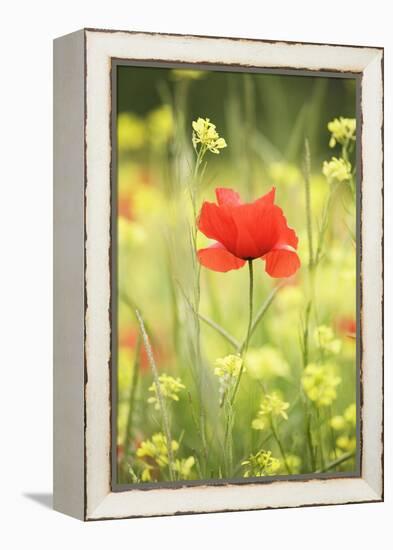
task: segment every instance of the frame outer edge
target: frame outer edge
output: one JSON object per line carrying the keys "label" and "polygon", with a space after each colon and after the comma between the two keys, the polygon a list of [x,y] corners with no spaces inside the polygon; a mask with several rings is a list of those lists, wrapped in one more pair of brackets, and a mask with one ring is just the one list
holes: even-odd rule
{"label": "frame outer edge", "polygon": [[84,123],[85,111],[84,88],[84,30],[54,40],[53,53],[54,64],[53,71],[54,163],[53,168],[54,190],[53,214],[54,218],[53,251],[54,256],[53,335],[54,345],[53,368],[53,506],[55,510],[80,519],[85,519],[84,426],[84,236],[84,188],[85,138]]}
{"label": "frame outer edge", "polygon": [[[366,447],[369,454],[369,461],[361,478],[350,480],[343,480],[343,483],[354,489],[349,492],[345,501],[340,498],[328,498],[321,501],[318,498],[310,502],[302,498],[300,506],[293,503],[283,506],[279,503],[274,503],[273,506],[262,502],[255,508],[230,508],[227,510],[221,505],[217,508],[210,508],[204,504],[202,510],[194,501],[194,505],[190,510],[182,506],[181,509],[175,508],[167,512],[163,509],[157,510],[158,501],[166,495],[169,501],[171,496],[170,493],[162,489],[152,492],[152,502],[154,510],[152,510],[149,503],[148,513],[142,511],[139,506],[145,498],[145,496],[138,495],[131,510],[129,509],[130,502],[126,497],[126,493],[121,494],[111,493],[108,485],[107,474],[103,472],[103,459],[107,460],[107,438],[105,434],[101,433],[106,426],[108,420],[101,409],[98,413],[99,418],[105,420],[98,431],[97,421],[96,419],[92,422],[97,429],[92,431],[92,427],[88,422],[87,429],[87,465],[92,460],[93,469],[89,466],[87,487],[88,499],[86,514],[86,519],[90,520],[101,519],[108,519],[126,517],[140,517],[153,515],[170,515],[182,513],[196,513],[258,509],[274,507],[274,508],[304,506],[311,506],[329,504],[347,504],[359,502],[377,502],[382,499],[383,487],[383,470],[381,462],[381,457],[383,450],[383,442],[380,437],[383,424],[383,418],[380,414],[379,407],[375,407],[372,412],[373,417],[368,423],[367,436],[371,443],[378,443],[372,452],[369,445]],[[89,58],[92,53],[94,63],[88,62],[88,70],[95,74],[95,82],[96,88],[103,76],[108,77],[108,72],[109,61],[111,57],[126,57],[125,52],[129,51],[128,36],[126,45],[122,33],[111,35],[110,45],[108,39],[109,33],[87,29],[86,34],[88,39],[87,52]],[[104,199],[107,193],[104,180],[107,168],[106,163],[107,151],[103,147],[103,142],[106,138],[107,126],[106,121],[99,118],[93,119],[93,126],[100,129],[100,133],[103,132],[104,136],[98,137],[96,132],[95,135],[99,142],[92,147],[94,150],[92,158],[94,161],[94,170],[90,173],[91,166],[89,160],[89,174],[94,182],[95,191],[93,195],[87,189],[87,198],[88,200],[87,211],[89,215],[87,218],[87,228],[92,230],[92,237],[97,227],[98,206],[102,208],[101,213],[108,208],[106,202],[97,205],[97,191],[101,185],[101,193],[105,193],[102,197]],[[107,378],[105,360],[107,350],[103,346],[102,351],[106,352],[101,354],[97,364],[97,357],[94,357],[94,352],[93,348],[89,350],[89,362],[95,363],[95,368],[90,372],[96,380],[89,380],[86,402],[87,420],[89,420],[91,414],[97,415],[90,398],[94,397],[95,402],[99,403],[103,406],[106,399],[106,392]],[[364,52],[357,51],[357,60],[354,66],[348,66],[340,61],[341,70],[346,71],[352,69],[356,72],[365,72],[372,67],[373,63],[383,55],[382,49],[378,48],[364,47]],[[382,366],[379,361],[379,353],[376,362],[378,373],[374,382],[371,378],[372,385],[372,389],[371,393],[373,398],[381,398],[382,392],[382,384],[378,385],[382,380]],[[382,109],[378,111],[379,105],[383,92],[381,88],[380,81],[382,76],[380,72],[375,75],[378,80],[375,84],[373,92],[373,98],[378,102],[378,106],[374,106],[374,112],[377,111],[379,123],[379,116],[382,122]],[[366,161],[373,167],[371,171],[377,176],[379,181],[380,168],[375,157]],[[379,277],[382,273],[382,259],[371,275]],[[143,33],[143,41],[148,37],[154,36],[155,46],[159,46],[161,42],[158,35],[150,35]],[[104,108],[103,101],[108,101],[106,97],[108,82],[101,82],[105,89],[105,98],[99,100],[100,108]],[[372,324],[372,332],[381,327],[380,322],[381,320],[379,316]],[[105,250],[101,258],[102,264],[107,262],[107,250]],[[370,417],[370,408],[371,402],[369,397],[366,407],[368,418]],[[104,382],[104,388],[100,385],[100,396],[95,395],[98,389],[97,382]],[[179,494],[184,498],[189,489],[180,489]],[[113,47],[112,38],[118,40],[119,47],[117,49]],[[96,313],[95,308],[97,304],[90,303],[91,313]],[[379,465],[372,473],[372,467],[376,460],[379,461]],[[326,48],[315,45],[316,49],[320,49],[321,53],[325,53]],[[382,298],[382,288],[379,295],[379,288],[373,293]],[[335,484],[334,480],[322,484],[327,488],[331,483]],[[95,317],[92,315],[90,319],[88,314],[87,321],[94,322]],[[381,230],[379,224],[375,232],[377,237]],[[377,210],[379,215],[381,209],[381,203],[378,203]],[[372,311],[378,316],[379,314],[379,307]],[[194,496],[198,492],[198,488],[192,489]],[[130,39],[136,40],[137,36],[131,34]],[[194,60],[189,59],[185,61],[189,63],[194,63]],[[165,502],[165,509],[169,509],[168,502]],[[367,369],[369,371],[371,362],[367,361],[368,364]],[[100,301],[104,305],[103,297],[101,294]],[[87,279],[87,286],[91,285],[91,281]],[[367,383],[370,383],[370,376],[367,376]],[[346,49],[351,48],[343,45],[341,48]],[[208,494],[203,494],[203,502]],[[95,242],[95,245],[104,245],[102,243]],[[100,487],[97,486],[97,481],[100,481]],[[224,39],[224,40],[231,41],[236,39]],[[266,41],[261,40],[260,43],[266,43]],[[311,46],[307,50],[309,55]],[[89,123],[91,124],[91,118],[89,115]],[[320,70],[313,67],[311,70]],[[187,39],[192,39],[195,37],[187,37]],[[92,109],[93,114],[98,114]],[[377,138],[378,145],[381,141]],[[280,47],[285,46],[281,42]],[[301,46],[301,42],[295,46]],[[159,61],[158,57],[153,61]],[[331,57],[329,63],[333,63]],[[107,324],[107,318],[103,323]],[[104,331],[104,325],[100,327]],[[105,285],[107,276],[105,274]],[[96,379],[98,372],[100,376]],[[126,508],[131,511],[127,513]],[[98,172],[101,166],[101,173]],[[139,34],[138,42],[141,38]],[[210,37],[206,37],[207,42]],[[376,132],[380,132],[379,127]],[[90,250],[91,255],[94,250]],[[205,62],[201,59],[200,63]],[[101,395],[104,391],[105,396]],[[294,67],[296,70],[300,67]],[[373,213],[377,211],[374,208]],[[175,37],[170,35],[172,39]],[[94,258],[94,254],[90,257]],[[374,207],[376,203],[374,200]]]}

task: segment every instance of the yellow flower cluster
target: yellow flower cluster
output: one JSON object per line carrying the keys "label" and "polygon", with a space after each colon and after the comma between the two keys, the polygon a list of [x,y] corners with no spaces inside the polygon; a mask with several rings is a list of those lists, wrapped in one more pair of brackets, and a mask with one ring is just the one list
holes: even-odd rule
{"label": "yellow flower cluster", "polygon": [[356,404],[354,403],[347,407],[342,415],[338,415],[331,418],[330,423],[331,427],[336,431],[341,433],[336,440],[336,446],[339,453],[350,452],[356,450],[356,438],[353,434],[356,427]]}
{"label": "yellow flower cluster", "polygon": [[350,162],[342,158],[331,157],[333,158],[329,161],[324,161],[322,171],[325,176],[329,182],[336,181],[341,183],[347,181],[351,180],[351,174],[352,168]]}
{"label": "yellow flower cluster", "polygon": [[272,417],[276,416],[281,417],[286,420],[288,419],[287,410],[289,407],[289,403],[282,400],[276,392],[272,392],[271,394],[266,394],[262,400],[257,416],[252,422],[252,428],[258,430],[264,430],[268,426],[270,421]]}
{"label": "yellow flower cluster", "polygon": [[174,469],[178,475],[178,479],[183,480],[192,479],[193,472],[192,470],[195,464],[195,458],[192,456],[184,459],[176,459],[174,463]]}
{"label": "yellow flower cluster", "polygon": [[169,105],[162,105],[162,106],[150,112],[147,118],[147,125],[150,141],[153,146],[158,149],[166,144],[173,134],[174,128],[174,120],[172,110]]}
{"label": "yellow flower cluster", "polygon": [[296,165],[288,163],[282,162],[272,162],[268,168],[270,177],[275,183],[280,185],[284,185],[288,187],[293,187],[298,184],[302,177],[301,173]]}
{"label": "yellow flower cluster", "polygon": [[[300,457],[296,455],[292,454],[286,454],[286,463],[288,466],[292,474],[299,474],[301,470],[302,461]],[[286,469],[285,472],[286,474]]]}
{"label": "yellow flower cluster", "polygon": [[273,457],[271,451],[267,451],[261,450],[257,454],[248,456],[248,459],[242,462],[244,469],[243,477],[247,478],[252,477],[261,477],[274,475],[278,473],[281,467],[281,463],[279,459]]}
{"label": "yellow flower cluster", "polygon": [[[174,401],[179,401],[179,397],[178,395],[182,389],[186,389],[179,378],[175,378],[166,374],[159,375],[159,387],[161,394],[163,398],[170,399]],[[147,399],[148,403],[154,404],[156,410],[160,410],[160,405],[158,395],[156,383],[155,382],[149,387],[149,391],[155,394]]]}
{"label": "yellow flower cluster", "polygon": [[336,355],[340,353],[342,344],[341,340],[335,338],[332,328],[325,325],[320,325],[315,329],[314,334],[314,340],[317,346],[324,351],[332,354]]}
{"label": "yellow flower cluster", "polygon": [[331,418],[330,424],[334,430],[338,431],[349,428],[356,428],[356,405],[357,404],[353,403],[346,408],[343,415],[337,415]]}
{"label": "yellow flower cluster", "polygon": [[329,364],[323,365],[318,365],[311,362],[304,370],[302,377],[302,386],[308,398],[318,406],[330,406],[337,396],[336,388],[341,382],[341,378],[335,375],[333,366]]}
{"label": "yellow flower cluster", "polygon": [[[141,461],[143,465],[141,480],[146,482],[152,480],[152,474],[154,470],[164,469],[168,467],[169,462],[167,441],[165,435],[160,432],[153,435],[151,440],[143,441],[137,450],[136,455]],[[192,469],[195,464],[195,460],[193,456],[183,459],[176,458],[172,467],[176,473],[177,471],[178,479],[190,479],[193,475]],[[172,440],[172,451],[174,455],[179,449],[179,444],[176,440]]]}
{"label": "yellow flower cluster", "polygon": [[[141,478],[143,482],[152,480],[151,473],[155,468],[164,468],[168,466],[168,447],[165,435],[160,432],[155,434],[154,434],[150,440],[143,441],[136,452],[136,456],[142,460],[144,467]],[[179,445],[177,441],[172,440],[172,449],[173,453],[177,452]]]}
{"label": "yellow flower cluster", "polygon": [[230,354],[230,355],[215,360],[215,365],[214,374],[221,378],[235,378],[239,376],[240,370],[242,366],[243,361],[241,357],[237,355]]}
{"label": "yellow flower cluster", "polygon": [[117,132],[118,144],[120,152],[137,151],[149,143],[157,149],[164,146],[173,135],[174,129],[174,119],[172,110],[169,105],[165,104],[149,112],[145,120],[134,113],[125,112],[119,114],[117,122]]}
{"label": "yellow flower cluster", "polygon": [[344,146],[348,145],[351,141],[355,141],[356,137],[356,119],[350,118],[338,117],[328,123],[328,129],[332,134],[328,145],[332,148],[338,143]]}
{"label": "yellow flower cluster", "polygon": [[225,139],[220,137],[214,124],[210,122],[209,118],[204,119],[200,117],[197,120],[192,122],[193,131],[192,142],[195,149],[197,149],[199,143],[203,149],[208,150],[215,154],[219,154],[220,149],[227,147]]}
{"label": "yellow flower cluster", "polygon": [[268,345],[259,348],[249,349],[245,359],[245,363],[247,367],[247,371],[250,376],[255,379],[267,379],[279,376],[284,377],[289,374],[289,366],[283,357],[280,351],[273,347]]}
{"label": "yellow flower cluster", "polygon": [[145,143],[147,135],[144,121],[134,113],[120,113],[117,120],[117,137],[120,151],[125,151],[129,150],[133,151],[141,148]]}

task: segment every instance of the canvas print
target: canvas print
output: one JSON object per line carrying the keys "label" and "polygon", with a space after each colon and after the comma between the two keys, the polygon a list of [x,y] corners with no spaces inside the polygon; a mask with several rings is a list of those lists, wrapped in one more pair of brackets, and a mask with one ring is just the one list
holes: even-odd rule
{"label": "canvas print", "polygon": [[113,185],[113,301],[112,368],[115,417],[113,423],[116,483],[123,487],[206,482],[261,482],[278,477],[355,475],[358,470],[358,424],[359,376],[357,342],[358,312],[357,149],[357,79],[336,75],[286,74],[181,68],[122,65],[116,66],[115,157]]}

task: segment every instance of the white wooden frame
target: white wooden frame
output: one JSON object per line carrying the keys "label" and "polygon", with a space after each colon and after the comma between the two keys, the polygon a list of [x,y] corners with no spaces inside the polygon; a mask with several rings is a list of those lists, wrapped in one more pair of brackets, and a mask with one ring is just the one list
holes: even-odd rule
{"label": "white wooden frame", "polygon": [[[381,501],[383,497],[383,328],[382,313],[383,291],[383,50],[378,48],[276,42],[253,40],[91,30],[87,29],[56,39],[54,49],[55,218],[54,445],[54,508],[84,520],[271,508]],[[348,72],[361,74],[361,287],[361,367],[362,389],[361,426],[361,472],[360,477],[286,481],[217,486],[201,485],[173,489],[163,488],[115,492],[111,491],[110,382],[110,268],[111,62],[113,58],[156,61],[221,64],[289,70]]]}

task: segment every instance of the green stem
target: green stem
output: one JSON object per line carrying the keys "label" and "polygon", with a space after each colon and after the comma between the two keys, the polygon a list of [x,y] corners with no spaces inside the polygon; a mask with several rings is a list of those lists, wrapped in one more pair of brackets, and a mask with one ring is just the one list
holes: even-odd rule
{"label": "green stem", "polygon": [[270,423],[273,436],[278,446],[285,465],[288,474],[292,474],[291,468],[289,466],[285,452],[280,438],[279,437],[277,430],[274,424],[274,422],[272,416],[270,416]]}
{"label": "green stem", "polygon": [[317,266],[320,260],[323,249],[324,240],[328,223],[328,217],[331,205],[336,192],[340,185],[340,183],[333,184],[332,182],[329,187],[328,197],[326,201],[322,215],[322,221],[319,232],[317,249],[315,255],[314,266]]}
{"label": "green stem", "polygon": [[205,323],[212,328],[224,338],[232,345],[234,349],[238,351],[241,347],[240,343],[225,329],[220,325],[206,316],[200,313],[196,312],[192,304],[188,298],[183,288],[178,284],[184,298],[194,315],[198,315],[199,319]]}
{"label": "green stem", "polygon": [[[199,415],[200,431],[204,462],[205,470],[207,466],[207,445],[206,436],[205,413],[203,402],[203,371],[201,347],[200,336],[200,318],[199,314],[200,300],[200,265],[198,261],[194,261],[194,308],[195,333],[196,347],[196,355],[197,371],[199,375],[198,383],[199,405],[200,406]],[[190,187],[190,192],[193,211],[193,218],[192,235],[194,260],[197,258],[197,193],[199,181],[199,169],[202,164],[204,156],[207,150],[205,146],[201,146],[198,152]]]}
{"label": "green stem", "polygon": [[306,403],[305,409],[306,407],[306,436],[309,452],[310,457],[311,471],[314,472],[316,468],[316,461],[313,444],[312,438],[311,427],[311,413],[310,413],[308,405]]}
{"label": "green stem", "polygon": [[309,142],[307,138],[305,140],[304,170],[305,190],[306,209],[307,231],[308,242],[309,252],[309,269],[311,270],[313,266],[314,262],[312,231],[311,201],[310,180],[311,165],[310,154]]}
{"label": "green stem", "polygon": [[328,471],[340,465],[355,456],[355,451],[344,454],[340,457],[327,465],[323,468],[322,469],[317,471],[316,473],[323,473]]}
{"label": "green stem", "polygon": [[167,444],[168,456],[168,463],[170,478],[172,482],[174,479],[174,459],[173,455],[172,442],[168,412],[166,408],[165,400],[162,394],[158,371],[149,339],[148,335],[145,328],[144,322],[138,310],[135,310],[135,314],[137,318],[148,358],[153,375],[155,385],[162,418],[163,430],[165,434]]}
{"label": "green stem", "polygon": [[250,338],[253,315],[253,289],[254,285],[253,268],[252,260],[248,260],[249,274],[249,317],[244,347],[243,345],[241,353],[243,359],[238,376],[236,380],[232,396],[228,393],[226,400],[225,414],[226,421],[224,437],[224,448],[227,476],[230,475],[232,467],[232,435],[234,424],[234,414],[233,407],[238,390],[241,378],[244,368],[244,358],[247,352]]}
{"label": "green stem", "polygon": [[135,353],[135,357],[133,365],[133,369],[131,385],[130,389],[129,402],[129,406],[127,422],[124,443],[124,448],[125,458],[129,454],[130,450],[131,437],[132,431],[133,418],[135,405],[135,398],[139,375],[140,354],[141,344],[141,339],[142,338],[138,337]]}
{"label": "green stem", "polygon": [[249,276],[249,314],[248,325],[245,340],[244,346],[242,347],[241,354],[243,359],[239,374],[237,378],[233,393],[231,399],[231,404],[233,405],[237,394],[240,382],[244,368],[244,360],[248,349],[251,333],[252,324],[253,318],[253,292],[254,288],[253,265],[253,260],[248,260]]}
{"label": "green stem", "polygon": [[[273,289],[264,302],[261,306],[256,315],[254,320],[252,322],[251,328],[248,336],[251,338],[259,323],[270,306],[274,299],[278,291],[284,286],[285,282],[282,282]],[[246,346],[246,342],[247,338],[245,338],[239,348],[239,352],[242,353],[245,346]],[[248,341],[247,344],[248,346]]]}
{"label": "green stem", "polygon": [[333,429],[331,425],[330,421],[333,415],[332,411],[332,407],[330,405],[329,410],[329,423],[328,421],[329,426],[330,440],[331,446],[334,454],[334,458],[337,459],[337,455],[335,441],[335,437]]}
{"label": "green stem", "polygon": [[324,450],[323,443],[322,428],[321,421],[318,409],[316,408],[317,427],[317,431],[318,435],[320,452],[321,464],[322,469],[326,468],[325,467],[325,463]]}
{"label": "green stem", "polygon": [[[314,257],[312,227],[311,204],[311,188],[310,184],[311,162],[309,143],[307,137],[305,141],[304,158],[304,172],[305,192],[306,214],[306,221],[309,255],[308,267],[309,285],[309,298],[306,309],[303,336],[303,369],[305,369],[309,361],[309,341],[310,319],[311,310],[313,305],[314,291],[314,269],[318,262],[319,252],[319,248]],[[316,459],[313,445],[311,429],[312,417],[309,405],[306,396],[304,396],[305,416],[305,421],[306,439],[309,453],[311,470],[315,472],[316,464]]]}

